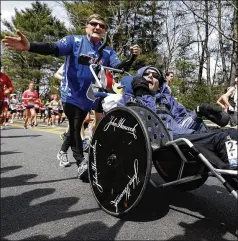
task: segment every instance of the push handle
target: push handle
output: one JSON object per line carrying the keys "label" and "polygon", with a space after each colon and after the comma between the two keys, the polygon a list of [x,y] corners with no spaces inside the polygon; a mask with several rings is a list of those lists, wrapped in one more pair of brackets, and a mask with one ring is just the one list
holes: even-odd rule
{"label": "push handle", "polygon": [[78,63],[84,65],[88,66],[91,64],[89,62],[91,58],[90,56],[83,54],[81,54],[78,59]]}

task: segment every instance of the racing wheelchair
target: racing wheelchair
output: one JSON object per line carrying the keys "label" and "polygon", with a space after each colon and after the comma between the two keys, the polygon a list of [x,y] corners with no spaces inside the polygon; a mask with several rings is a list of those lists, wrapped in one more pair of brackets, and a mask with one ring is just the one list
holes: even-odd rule
{"label": "racing wheelchair", "polygon": [[[182,138],[174,140],[170,137],[169,133],[162,121],[156,114],[144,105],[137,103],[130,103],[123,107],[116,107],[107,112],[96,128],[90,143],[88,158],[88,172],[89,180],[92,192],[97,202],[102,209],[109,214],[115,216],[120,216],[126,214],[139,203],[146,189],[149,182],[156,187],[161,187],[174,186],[184,191],[196,189],[204,184],[209,176],[216,177],[237,200],[237,192],[238,187],[237,170],[221,169],[210,162],[188,139]],[[104,81],[101,73],[98,79],[97,64],[91,64],[90,69],[95,79],[95,95],[97,88],[103,88]],[[151,178],[151,174],[152,166],[154,166],[158,174],[165,182],[161,184],[156,184]],[[121,70],[100,66],[100,71],[107,69],[119,73],[124,73]],[[99,97],[108,95],[105,93],[100,93]]]}

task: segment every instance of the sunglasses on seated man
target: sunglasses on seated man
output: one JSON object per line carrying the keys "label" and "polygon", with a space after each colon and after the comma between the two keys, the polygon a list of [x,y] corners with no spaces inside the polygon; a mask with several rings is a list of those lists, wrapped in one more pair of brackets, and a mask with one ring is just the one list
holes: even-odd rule
{"label": "sunglasses on seated man", "polygon": [[153,77],[153,78],[158,79],[160,78],[160,75],[154,70],[150,70],[150,69],[146,71],[143,75],[143,77],[146,77],[150,75],[151,73]]}

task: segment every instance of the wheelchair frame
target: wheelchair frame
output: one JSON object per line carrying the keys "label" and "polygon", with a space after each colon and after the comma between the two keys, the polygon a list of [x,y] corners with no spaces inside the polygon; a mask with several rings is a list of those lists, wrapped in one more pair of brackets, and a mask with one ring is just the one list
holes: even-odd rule
{"label": "wheelchair frame", "polygon": [[188,162],[188,161],[182,152],[177,144],[182,143],[186,143],[191,150],[192,150],[194,154],[198,156],[200,159],[210,171],[208,174],[209,176],[213,176],[217,178],[226,188],[237,200],[238,196],[236,190],[223,178],[221,174],[225,174],[233,176],[237,176],[238,175],[238,171],[236,170],[228,170],[218,169],[214,167],[213,166],[203,154],[199,152],[195,146],[189,140],[185,138],[180,138],[175,140],[167,142],[164,146],[172,146],[174,147],[181,158],[182,162],[181,168],[178,176],[178,180],[177,181],[173,181],[157,186],[151,179],[151,183],[156,187],[163,187],[175,185],[191,181],[202,177],[202,175],[200,174],[189,177],[181,178],[183,170],[184,170],[184,164]]}

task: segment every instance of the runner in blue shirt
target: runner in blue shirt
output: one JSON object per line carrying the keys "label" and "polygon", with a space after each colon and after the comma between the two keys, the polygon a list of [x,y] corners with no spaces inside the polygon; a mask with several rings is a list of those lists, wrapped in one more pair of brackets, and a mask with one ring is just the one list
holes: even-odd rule
{"label": "runner in blue shirt", "polygon": [[[95,46],[89,39],[88,36],[84,36],[80,35],[76,36],[75,35],[71,35],[65,37],[56,43],[58,47],[59,51],[59,56],[66,56],[63,74],[63,78],[61,84],[61,97],[63,102],[70,103],[77,106],[81,109],[87,111],[91,109],[93,101],[95,101],[95,97],[90,90],[90,86],[93,79],[93,75],[91,73],[88,66],[78,64],[78,59],[79,53],[89,55],[92,59],[89,61],[92,63],[99,57],[98,50],[102,42],[98,42]],[[100,62],[105,66],[116,67],[120,62],[115,51],[111,47],[106,47],[103,51],[102,58]],[[74,79],[74,82],[69,80]]]}
{"label": "runner in blue shirt", "polygon": [[[60,151],[57,155],[61,162],[65,162],[66,165],[69,165],[67,154],[67,148],[70,145],[77,163],[78,169],[78,175],[81,176],[82,170],[81,164],[84,159],[83,153],[82,142],[79,129],[80,130],[83,122],[95,99],[91,90],[91,84],[93,77],[88,66],[85,66],[78,63],[78,59],[81,54],[85,54],[91,57],[92,64],[99,57],[98,48],[102,45],[101,40],[104,36],[107,27],[104,18],[97,14],[93,14],[86,20],[86,35],[73,35],[67,36],[57,42],[49,43],[30,43],[26,37],[18,30],[17,33],[20,37],[14,37],[6,36],[2,41],[9,50],[14,50],[27,51],[40,54],[47,55],[53,54],[57,57],[66,56],[63,77],[61,83],[61,95],[64,111],[69,121],[69,130]],[[118,67],[121,63],[117,56],[116,52],[112,48],[106,47],[103,51],[102,57],[100,61],[104,66]],[[130,48],[133,55],[140,55],[140,49],[138,45],[135,45]]]}

